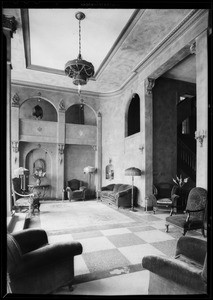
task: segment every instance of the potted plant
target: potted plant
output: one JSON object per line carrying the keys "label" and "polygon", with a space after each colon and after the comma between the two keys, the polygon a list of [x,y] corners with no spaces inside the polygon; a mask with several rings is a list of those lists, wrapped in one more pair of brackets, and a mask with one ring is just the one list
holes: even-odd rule
{"label": "potted plant", "polygon": [[36,179],[36,184],[39,186],[41,183],[41,178],[45,177],[46,176],[46,172],[43,172],[43,169],[41,168],[38,169],[37,168],[34,174],[33,173],[33,178]]}

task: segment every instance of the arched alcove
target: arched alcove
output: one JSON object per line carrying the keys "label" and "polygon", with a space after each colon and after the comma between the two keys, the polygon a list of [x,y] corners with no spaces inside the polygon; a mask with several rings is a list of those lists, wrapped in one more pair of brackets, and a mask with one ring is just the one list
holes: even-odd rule
{"label": "arched alcove", "polygon": [[20,107],[19,118],[28,119],[36,119],[44,121],[48,121],[57,122],[57,112],[54,106],[48,101],[44,99],[40,98],[30,98],[25,101],[24,101]]}
{"label": "arched alcove", "polygon": [[65,117],[65,121],[66,123],[75,124],[92,125],[96,127],[97,123],[96,117],[94,112],[90,107],[86,105],[81,103],[82,104],[75,104],[69,107],[66,112]]}
{"label": "arched alcove", "polygon": [[35,180],[33,177],[34,172],[35,174],[36,169],[38,169],[42,168],[42,172],[46,172],[46,177],[42,178],[42,184],[50,184],[51,180],[51,161],[49,153],[44,149],[42,148],[37,148],[29,151],[26,156],[25,166],[29,171],[29,184],[35,184]]}
{"label": "arched alcove", "polygon": [[140,98],[138,94],[136,93],[134,93],[128,103],[127,106],[125,118],[125,137],[127,137],[139,132],[140,132]]}

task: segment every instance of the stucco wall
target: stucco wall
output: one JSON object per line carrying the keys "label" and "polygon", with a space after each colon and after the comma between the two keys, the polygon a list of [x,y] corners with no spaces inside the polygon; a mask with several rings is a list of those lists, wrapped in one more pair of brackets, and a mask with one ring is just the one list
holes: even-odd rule
{"label": "stucco wall", "polygon": [[[64,153],[65,155],[65,167],[64,172],[65,170],[64,179],[66,184],[68,182],[67,181],[72,179],[76,179],[80,180],[89,184],[89,182],[87,174],[84,174],[83,169],[87,166],[95,166],[95,151],[91,146],[85,145],[66,145]],[[97,175],[92,175],[92,182],[91,187],[94,191],[95,190],[94,183],[94,176],[96,176]]]}
{"label": "stucco wall", "polygon": [[177,158],[177,111],[176,104],[180,95],[187,94],[196,95],[196,85],[194,84],[161,77],[157,80],[153,89],[153,180],[154,184],[161,182],[172,182],[172,177],[176,176]]}
{"label": "stucco wall", "polygon": [[[129,106],[129,102],[132,98],[133,92],[138,93],[140,98],[140,93],[137,91],[136,82],[132,88],[119,96],[112,97],[101,102],[102,124],[102,156],[103,154],[102,163],[102,186],[105,186],[111,183],[119,183],[132,184],[132,176],[125,176],[125,169],[131,167],[135,167],[140,169],[144,169],[142,157],[143,155],[139,147],[143,144],[142,135],[142,128],[140,132],[125,138],[125,131],[127,119],[127,110]],[[138,203],[142,205],[141,192],[142,181],[144,180],[143,176],[134,177],[134,185],[138,187],[139,192],[138,199]],[[109,162],[109,158],[114,168],[114,179],[112,180],[106,179],[105,169]],[[141,109],[142,111],[142,104]]]}
{"label": "stucco wall", "polygon": [[[19,96],[19,101],[18,105],[12,107],[12,141],[19,141],[19,152],[13,156],[12,165],[13,170],[21,166],[28,168],[30,172],[30,184],[35,184],[32,174],[32,168],[31,164],[37,159],[46,157],[47,169],[47,176],[42,181],[43,184],[49,184],[51,187],[47,193],[45,198],[61,198],[64,185],[68,179],[76,178],[88,182],[89,178],[83,172],[83,168],[89,165],[96,166],[96,159],[97,151],[96,147],[97,139],[97,120],[96,118],[99,107],[97,100],[92,96],[83,97],[85,102],[85,120],[92,125],[82,125],[68,124],[70,130],[66,130],[65,117],[65,113],[72,105],[80,103],[78,96],[74,94],[61,90],[38,88],[17,84],[12,85],[12,99],[15,94]],[[32,116],[33,107],[38,104],[41,106],[44,114],[42,120],[34,120]],[[95,175],[91,179],[91,189],[96,190]],[[65,144],[64,153],[60,154],[59,146]],[[61,106],[59,105],[63,99],[64,113],[60,112]]]}

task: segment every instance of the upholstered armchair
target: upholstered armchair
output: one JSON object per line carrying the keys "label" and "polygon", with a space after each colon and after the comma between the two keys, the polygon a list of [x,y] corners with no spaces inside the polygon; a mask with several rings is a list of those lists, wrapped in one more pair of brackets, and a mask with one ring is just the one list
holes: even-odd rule
{"label": "upholstered armchair", "polygon": [[71,179],[73,180],[68,181],[68,185],[66,189],[68,196],[69,201],[74,200],[85,200],[87,195],[88,195],[89,191],[89,190],[85,185],[84,186],[82,181],[75,179]]}
{"label": "upholstered armchair", "polygon": [[173,295],[196,294],[207,294],[207,242],[197,238],[181,236],[177,243],[175,257],[171,257],[152,255],[144,256],[142,260],[142,266],[146,269],[150,271],[148,294],[165,295],[173,294]]}
{"label": "upholstered armchair", "polygon": [[204,188],[198,187],[196,187],[191,189],[188,196],[187,203],[185,211],[185,213],[183,214],[172,216],[167,217],[166,220],[169,224],[173,224],[179,227],[183,228],[183,235],[185,235],[187,231],[201,229],[203,235],[205,236],[205,230],[207,230],[207,192]]}
{"label": "upholstered armchair", "polygon": [[169,208],[170,210],[170,215],[177,212],[177,204],[179,196],[176,193],[178,187],[177,186],[170,183],[160,183],[156,185],[153,185],[153,194],[149,195],[146,197],[146,201],[148,201],[152,202],[153,210],[154,215],[156,211],[156,210],[160,208],[165,209],[165,208]]}
{"label": "upholstered armchair", "polygon": [[34,214],[34,211],[36,208],[39,212],[40,210],[40,203],[38,197],[34,197],[36,196],[32,193],[27,193],[22,190],[21,189],[21,178],[16,177],[12,179],[12,190],[13,202],[13,206],[14,210],[24,212],[28,211],[30,215],[31,213]]}
{"label": "upholstered armchair", "polygon": [[68,285],[71,290],[74,277],[74,256],[82,253],[82,246],[79,242],[71,241],[49,244],[47,235],[45,231],[41,229],[26,229],[21,231],[7,234],[7,275],[9,292],[16,294],[47,294],[52,292],[62,286]]}

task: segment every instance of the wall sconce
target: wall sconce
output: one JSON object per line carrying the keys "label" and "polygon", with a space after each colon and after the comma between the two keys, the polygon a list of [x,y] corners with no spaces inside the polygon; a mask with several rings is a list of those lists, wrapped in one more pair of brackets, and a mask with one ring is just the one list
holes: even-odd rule
{"label": "wall sconce", "polygon": [[143,154],[144,146],[144,145],[139,145],[139,149]]}
{"label": "wall sconce", "polygon": [[200,131],[202,130],[198,131],[196,131],[195,134],[195,139],[199,141],[200,142],[200,146],[201,148],[203,144],[204,136],[205,138],[207,134],[205,130]]}

